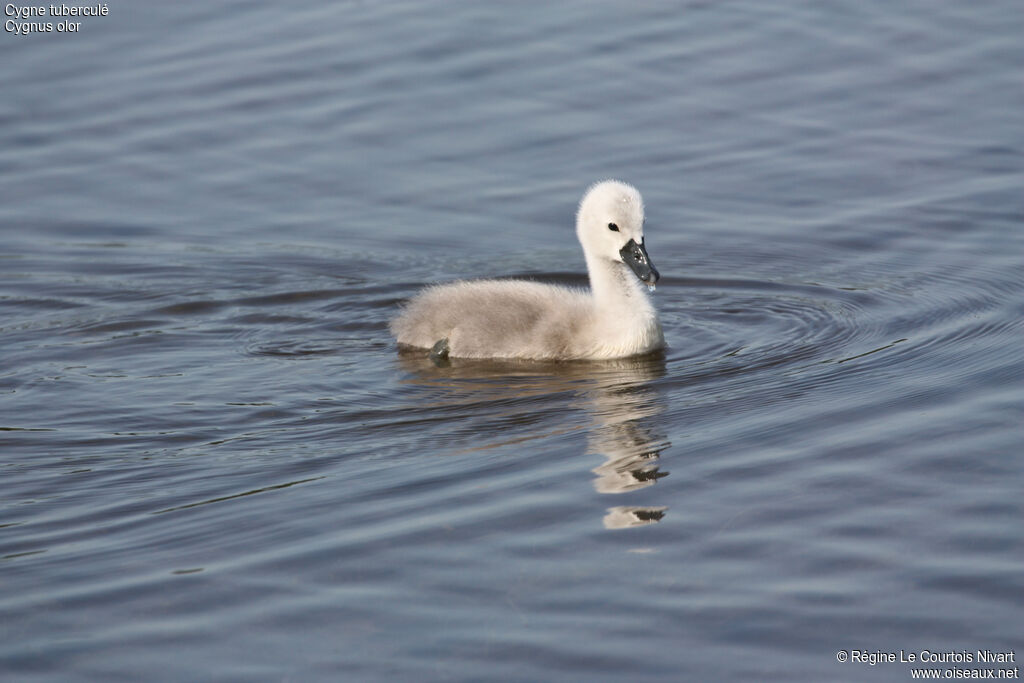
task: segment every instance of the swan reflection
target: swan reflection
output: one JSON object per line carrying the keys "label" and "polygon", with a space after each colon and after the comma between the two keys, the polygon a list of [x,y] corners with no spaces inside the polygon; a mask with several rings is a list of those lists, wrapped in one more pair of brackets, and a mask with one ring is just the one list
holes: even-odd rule
{"label": "swan reflection", "polygon": [[604,528],[625,528],[652,524],[661,520],[667,507],[649,507],[617,506],[609,509],[603,520]]}
{"label": "swan reflection", "polygon": [[[664,398],[654,389],[654,382],[666,373],[664,355],[604,361],[549,363],[526,361],[469,360],[453,359],[439,363],[433,362],[420,351],[399,353],[398,360],[407,376],[403,382],[443,390],[443,397],[435,406],[449,410],[454,406],[501,405],[501,420],[520,426],[544,421],[537,413],[556,400],[562,408],[581,408],[590,419],[568,431],[564,422],[547,431],[539,430],[523,435],[520,430],[508,435],[492,432],[468,450],[489,449],[562,434],[577,428],[586,430],[587,453],[604,457],[604,462],[593,468],[595,490],[602,494],[626,494],[648,488],[670,473],[661,467],[660,454],[671,445],[659,427],[658,416],[665,411]],[[627,528],[657,523],[666,515],[667,506],[611,506],[602,520],[605,528]]]}

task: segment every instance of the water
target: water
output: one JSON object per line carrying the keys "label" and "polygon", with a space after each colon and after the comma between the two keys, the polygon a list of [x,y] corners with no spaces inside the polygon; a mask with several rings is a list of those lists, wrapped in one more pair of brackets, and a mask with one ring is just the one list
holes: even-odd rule
{"label": "water", "polygon": [[[1024,596],[1022,502],[1024,123],[1024,17],[1015,3],[725,3],[631,6],[614,3],[131,3],[110,3],[109,17],[83,18],[79,33],[0,36],[0,615],[0,668],[6,680],[910,680],[910,664],[837,663],[837,650],[1021,651]],[[610,176],[632,181],[646,196],[650,255],[663,275],[655,296],[670,347],[662,356],[598,364],[454,363],[448,368],[397,352],[385,326],[400,302],[431,281],[511,275],[582,286],[586,275],[571,226],[575,204],[588,183]]]}

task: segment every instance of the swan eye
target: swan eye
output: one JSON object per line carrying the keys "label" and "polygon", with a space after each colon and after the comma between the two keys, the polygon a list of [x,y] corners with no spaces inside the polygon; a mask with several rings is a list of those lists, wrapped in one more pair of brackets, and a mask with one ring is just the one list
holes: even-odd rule
{"label": "swan eye", "polygon": [[618,232],[619,231],[619,227],[614,223],[610,223],[609,222],[608,227],[609,230]]}

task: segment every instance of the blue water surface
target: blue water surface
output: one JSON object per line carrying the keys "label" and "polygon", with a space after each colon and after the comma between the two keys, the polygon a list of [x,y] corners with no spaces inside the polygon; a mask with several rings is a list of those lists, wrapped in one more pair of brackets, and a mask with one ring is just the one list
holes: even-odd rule
{"label": "blue water surface", "polygon": [[[790,0],[773,3],[109,2],[107,16],[81,18],[77,33],[0,34],[0,670],[5,680],[908,681],[912,664],[840,662],[838,653],[1023,651],[1024,336],[1024,15],[1016,2],[813,3]],[[647,248],[663,277],[654,296],[670,347],[663,355],[605,363],[454,362],[440,368],[421,354],[398,354],[386,325],[403,301],[431,282],[510,275],[585,287],[585,266],[572,229],[576,203],[589,183],[612,176],[636,184],[647,202]]]}

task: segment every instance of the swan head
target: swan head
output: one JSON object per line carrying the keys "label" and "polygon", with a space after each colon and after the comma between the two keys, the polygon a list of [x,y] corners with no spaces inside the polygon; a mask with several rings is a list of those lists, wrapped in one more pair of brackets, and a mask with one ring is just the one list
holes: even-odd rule
{"label": "swan head", "polygon": [[615,180],[607,180],[593,185],[584,196],[580,203],[577,215],[577,234],[588,258],[597,258],[626,264],[643,283],[652,288],[661,276],[651,262],[644,245],[644,206],[640,193],[631,185]]}

